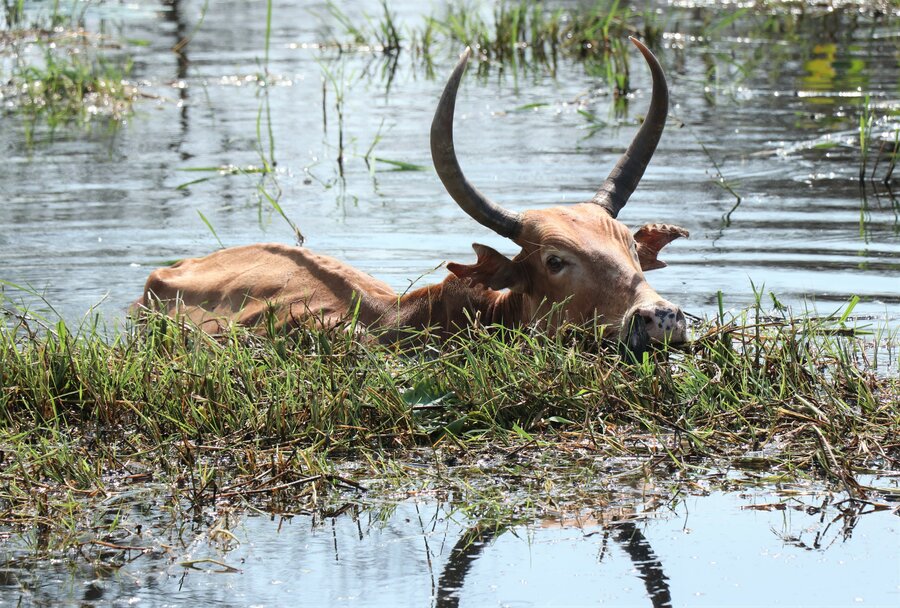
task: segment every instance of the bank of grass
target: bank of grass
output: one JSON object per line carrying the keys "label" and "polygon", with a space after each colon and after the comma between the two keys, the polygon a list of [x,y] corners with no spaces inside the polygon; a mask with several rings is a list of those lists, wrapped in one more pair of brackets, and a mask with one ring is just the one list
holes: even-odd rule
{"label": "bank of grass", "polygon": [[[857,498],[878,495],[859,475],[897,469],[900,452],[900,383],[897,371],[897,335],[881,328],[863,336],[839,316],[762,318],[756,308],[728,320],[721,318],[694,329],[696,339],[684,349],[655,352],[638,363],[597,341],[593,331],[573,330],[550,336],[528,331],[475,328],[442,343],[418,335],[409,347],[373,345],[351,330],[260,337],[239,329],[215,338],[163,317],[150,317],[144,326],[109,336],[88,325],[74,332],[61,322],[46,326],[17,311],[9,312],[0,337],[0,526],[47,531],[42,551],[78,546],[134,546],[131,496],[154,496],[153,507],[181,521],[202,521],[205,513],[248,507],[278,513],[328,514],[360,499],[366,489],[386,493],[427,488],[464,495],[484,513],[514,511],[589,499],[578,488],[605,478],[605,463],[626,459],[637,466],[637,475],[651,475],[655,467],[699,478],[711,470],[748,470],[758,477],[785,481],[815,478]],[[515,470],[519,495],[513,508],[494,482]],[[495,461],[489,471],[480,463],[486,459]]]}

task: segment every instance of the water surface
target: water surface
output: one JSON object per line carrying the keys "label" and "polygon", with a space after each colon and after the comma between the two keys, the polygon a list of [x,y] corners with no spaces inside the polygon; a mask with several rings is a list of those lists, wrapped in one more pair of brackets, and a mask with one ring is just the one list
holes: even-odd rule
{"label": "water surface", "polygon": [[841,499],[813,486],[794,486],[785,494],[751,488],[739,493],[717,491],[685,497],[655,507],[622,505],[545,519],[498,530],[470,518],[447,503],[412,501],[379,505],[324,520],[301,516],[286,519],[236,514],[201,532],[182,531],[180,542],[116,569],[48,563],[39,573],[6,561],[6,579],[0,586],[0,605],[13,605],[21,597],[34,605],[271,606],[774,606],[895,606],[900,598],[900,529],[896,513]]}
{"label": "water surface", "polygon": [[[430,168],[428,132],[435,102],[460,48],[436,48],[433,79],[409,50],[401,52],[394,72],[383,55],[362,49],[341,53],[327,43],[346,37],[322,2],[277,2],[268,66],[264,66],[265,3],[212,1],[198,30],[202,0],[157,3],[100,5],[86,14],[87,26],[144,43],[127,49],[135,61],[132,78],[145,94],[127,121],[113,130],[97,119],[89,131],[27,124],[16,112],[5,112],[0,137],[0,279],[34,289],[44,300],[6,286],[5,297],[77,322],[94,306],[109,325],[120,323],[151,269],[180,258],[211,253],[220,243],[198,215],[203,213],[224,245],[295,240],[293,230],[259,198],[258,175],[223,176],[178,188],[209,173],[188,170],[223,165],[257,167],[269,152],[268,123],[257,131],[260,108],[268,100],[280,203],[314,250],[340,257],[405,291],[413,281],[440,280],[444,261],[471,262],[471,242],[482,242],[514,255],[514,246],[479,226],[455,206]],[[279,520],[237,511],[227,523],[233,538],[205,525],[184,531],[167,546],[112,567],[77,556],[34,564],[29,557],[41,539],[4,543],[0,605],[356,606],[746,605],[893,606],[900,604],[900,538],[896,506],[877,494],[872,501],[888,508],[857,516],[872,505],[848,503],[818,487],[785,488],[774,485],[726,492],[695,487],[650,509],[643,501],[516,525],[460,545],[479,520],[437,499],[383,504],[322,521],[303,516]],[[753,11],[711,33],[708,26],[731,14],[716,3],[653,3],[663,35],[657,52],[671,82],[671,119],[641,185],[619,218],[635,228],[647,222],[677,223],[692,232],[660,255],[670,266],[647,277],[660,293],[696,315],[714,314],[720,289],[729,308],[753,302],[752,285],[774,292],[787,306],[830,313],[857,294],[856,312],[895,322],[900,318],[900,207],[888,188],[874,183],[859,184],[858,118],[866,97],[878,117],[876,136],[886,139],[898,126],[900,29],[845,11],[772,25]],[[630,140],[649,99],[649,76],[633,51],[629,103],[616,105],[604,75],[572,61],[523,69],[470,69],[459,95],[456,134],[461,161],[470,179],[495,200],[516,211],[589,199]],[[424,15],[441,15],[445,7],[402,0],[390,4],[403,28],[421,27]],[[376,156],[426,167],[425,171],[396,171],[383,162],[371,171],[362,158],[373,144]],[[337,93],[343,93],[344,177],[337,163]],[[220,574],[212,561],[190,569],[181,564],[206,557],[236,570]],[[380,14],[378,1],[355,4],[355,11]],[[190,33],[194,38],[180,56],[171,48]],[[587,111],[609,125],[594,132]],[[327,71],[343,83],[322,88]],[[723,179],[741,202],[719,184]]]}
{"label": "water surface", "polygon": [[[146,6],[104,5],[87,13],[88,22],[145,44],[126,48],[135,60],[132,78],[150,98],[139,99],[134,115],[111,134],[98,119],[90,132],[36,126],[29,142],[24,120],[7,113],[0,142],[6,163],[0,177],[3,220],[0,224],[0,275],[5,281],[31,286],[69,320],[78,319],[98,301],[105,320],[120,320],[153,268],[179,258],[208,254],[220,245],[198,215],[206,216],[225,246],[267,241],[294,242],[293,230],[259,198],[257,176],[218,177],[180,190],[178,186],[210,174],[185,171],[192,168],[261,165],[259,147],[268,154],[267,124],[257,139],[257,120],[264,95],[268,96],[281,205],[302,231],[310,248],[342,258],[404,290],[415,280],[440,280],[443,269],[419,279],[444,262],[472,260],[471,242],[486,242],[511,255],[515,247],[475,223],[455,206],[432,171],[396,171],[382,162],[371,173],[362,157],[373,143],[376,156],[430,167],[428,131],[435,102],[458,49],[443,45],[435,49],[433,80],[410,51],[402,52],[393,72],[384,55],[365,50],[341,53],[323,43],[349,39],[321,2],[275,3],[267,88],[259,85],[265,46],[265,9],[240,2],[215,2],[195,32],[203,2],[175,1]],[[896,198],[884,186],[859,185],[858,116],[866,94],[879,119],[874,132],[887,138],[898,125],[897,29],[841,10],[833,17],[801,20],[791,41],[771,32],[754,12],[705,37],[705,23],[724,18],[721,12],[661,3],[655,18],[664,32],[658,53],[672,84],[672,118],[645,178],[620,218],[633,227],[657,221],[681,224],[692,236],[670,245],[661,257],[671,265],[648,276],[657,291],[696,314],[711,313],[720,289],[730,307],[753,301],[751,284],[774,292],[785,304],[829,313],[855,294],[864,299],[856,311],[895,319],[900,313],[900,215]],[[461,160],[470,179],[499,203],[516,210],[582,201],[591,196],[632,136],[649,96],[649,77],[635,50],[630,57],[632,92],[625,107],[614,103],[604,75],[566,59],[553,72],[545,67],[490,69],[479,79],[471,69],[461,90],[456,130]],[[442,16],[442,5],[391,2],[403,32],[422,27],[426,15]],[[338,175],[336,93],[343,93],[344,179]],[[717,183],[722,177],[742,199],[727,223],[723,218],[738,201]],[[611,125],[593,133],[583,110]],[[192,31],[194,38],[179,57],[171,48]],[[359,8],[376,19],[382,10],[374,0]],[[339,89],[322,83],[327,71],[342,83]]]}

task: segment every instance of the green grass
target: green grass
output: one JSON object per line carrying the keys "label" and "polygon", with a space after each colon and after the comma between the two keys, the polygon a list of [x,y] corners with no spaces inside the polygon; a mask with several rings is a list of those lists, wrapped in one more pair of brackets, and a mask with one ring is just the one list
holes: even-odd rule
{"label": "green grass", "polygon": [[[349,15],[330,3],[329,15],[321,20],[333,30],[323,47],[339,48],[342,52],[384,52],[394,58],[404,50],[424,66],[427,75],[434,76],[434,57],[457,54],[463,46],[471,46],[479,59],[478,72],[510,66],[514,78],[521,69],[544,69],[555,75],[559,60],[580,62],[590,74],[606,79],[612,94],[622,97],[630,91],[628,35],[639,36],[651,49],[660,51],[665,33],[678,35],[669,45],[676,49],[686,46],[706,48],[710,62],[707,85],[711,103],[718,92],[733,95],[746,80],[768,74],[774,81],[782,68],[821,40],[821,32],[836,31],[842,46],[853,45],[853,35],[870,36],[869,30],[895,27],[898,14],[873,1],[838,7],[790,0],[761,2],[754,6],[723,12],[715,7],[634,10],[633,4],[612,0],[601,0],[559,8],[557,4],[528,0],[471,0],[451,4],[420,21],[398,25],[395,16],[385,9],[381,16]],[[735,45],[734,37],[788,42],[780,45]],[[396,33],[387,41],[385,31]]]}
{"label": "green grass", "polygon": [[14,101],[22,114],[33,120],[42,119],[52,126],[75,122],[85,123],[98,116],[120,119],[130,115],[133,103],[138,93],[136,88],[126,81],[131,68],[131,61],[112,62],[99,56],[87,57],[70,49],[57,50],[45,47],[41,62],[14,68],[12,82],[18,94]]}
{"label": "green grass", "polygon": [[63,11],[56,1],[47,12],[26,13],[22,2],[9,1],[5,5],[5,27],[0,30],[0,54],[9,55],[8,72],[0,74],[8,107],[25,117],[30,128],[42,122],[52,128],[75,124],[83,127],[98,119],[117,123],[131,115],[133,104],[140,94],[136,86],[128,80],[133,63],[129,54],[122,50],[122,44],[104,35],[84,30],[82,25],[91,4],[87,3],[80,7],[73,5]]}
{"label": "green grass", "polygon": [[[498,520],[563,504],[586,505],[606,463],[623,460],[634,464],[632,477],[657,469],[696,479],[712,471],[749,471],[763,479],[816,479],[854,496],[875,495],[861,474],[897,469],[900,395],[896,331],[875,327],[868,336],[848,327],[852,305],[827,318],[787,315],[776,301],[776,312],[763,315],[760,304],[731,318],[724,313],[695,329],[696,340],[686,348],[656,353],[636,364],[596,339],[596,331],[572,330],[549,336],[525,331],[472,329],[442,343],[418,335],[408,350],[361,341],[353,331],[305,331],[262,338],[239,329],[215,339],[160,316],[128,331],[108,332],[92,324],[76,328],[40,320],[9,306],[0,336],[0,526],[35,537],[33,554],[42,555],[72,548],[121,546],[119,531],[137,495],[148,496],[149,512],[168,522],[201,520],[206,511],[253,508],[272,513],[327,513],[341,503],[358,501],[362,487],[387,496],[424,487],[459,495],[470,508]],[[629,89],[624,35],[636,32],[652,42],[660,31],[650,16],[630,14],[615,2],[604,2],[577,14],[545,9],[540,3],[503,1],[481,12],[455,6],[411,32],[402,34],[385,2],[383,16],[358,27],[334,14],[358,44],[374,43],[388,54],[407,48],[428,62],[435,45],[473,44],[489,62],[553,64],[559,56],[581,61],[604,76],[618,95]],[[27,115],[57,123],[90,120],[94,107],[127,114],[137,92],[127,84],[129,65],[67,48],[43,49],[35,62],[16,67],[17,104]],[[273,176],[275,157],[268,101],[263,97],[255,124],[261,167],[193,168],[217,175]],[[336,100],[339,160],[343,163],[342,81],[322,67]],[[374,155],[378,135],[364,158],[404,171],[423,168]],[[897,155],[896,134],[884,158],[891,172]],[[713,35],[733,27],[734,19],[710,24]],[[275,194],[260,186],[260,194],[281,214]],[[515,501],[501,480],[516,479]],[[601,121],[585,112],[590,129]],[[148,535],[127,544],[152,543]]]}
{"label": "green grass", "polygon": [[329,0],[326,6],[329,16],[336,21],[343,31],[344,35],[349,36],[349,41],[345,43],[336,40],[332,43],[349,51],[352,47],[368,46],[380,52],[391,54],[399,52],[402,48],[403,38],[395,21],[396,17],[391,11],[386,0],[381,1],[382,15],[376,19],[364,13],[359,23],[341,9],[337,2]]}
{"label": "green grass", "polygon": [[[48,324],[7,306],[7,321],[0,333],[0,522],[22,530],[43,525],[51,539],[43,553],[114,537],[115,527],[97,530],[98,502],[144,489],[156,509],[187,520],[210,508],[256,508],[271,512],[323,512],[341,502],[358,500],[363,487],[393,496],[399,489],[426,487],[457,491],[482,513],[538,512],[548,504],[582,504],[589,478],[596,484],[596,471],[573,453],[587,453],[600,462],[629,458],[640,469],[659,467],[699,478],[712,470],[745,470],[786,479],[817,479],[858,497],[872,494],[858,474],[895,468],[900,454],[900,387],[897,370],[897,335],[883,328],[864,335],[848,326],[852,305],[830,317],[764,316],[759,307],[702,324],[688,348],[658,352],[635,364],[596,340],[596,331],[570,329],[553,336],[500,328],[470,329],[443,343],[415,335],[413,347],[381,346],[344,329],[262,337],[239,329],[214,338],[163,317],[151,316],[141,327],[108,335],[93,324],[72,332],[64,323]],[[552,494],[537,501],[541,486],[521,485],[515,502],[497,488],[497,481],[525,467],[555,483]],[[450,475],[440,462],[448,453],[462,467]],[[489,454],[497,463],[490,470],[474,465]]]}
{"label": "green grass", "polygon": [[409,27],[409,34],[402,35],[393,15],[383,3],[383,14],[376,18],[366,15],[353,19],[333,3],[328,4],[329,16],[341,30],[328,45],[344,50],[372,50],[394,55],[405,49],[424,62],[428,73],[432,73],[433,54],[438,46],[459,50],[464,44],[473,47],[482,60],[480,69],[491,64],[534,65],[554,66],[561,56],[586,62],[589,69],[607,77],[613,90],[620,94],[628,93],[627,35],[639,35],[651,45],[657,45],[661,32],[652,13],[635,14],[630,8],[620,6],[619,0],[599,0],[590,8],[573,10],[547,7],[544,3],[525,0],[504,0],[495,3],[487,2],[450,3],[443,14],[425,18],[421,24]]}

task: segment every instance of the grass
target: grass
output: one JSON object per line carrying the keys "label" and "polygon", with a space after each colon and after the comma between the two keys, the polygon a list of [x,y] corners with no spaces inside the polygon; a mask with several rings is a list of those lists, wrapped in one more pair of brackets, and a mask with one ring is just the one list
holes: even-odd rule
{"label": "grass", "polygon": [[715,178],[711,181],[730,194],[735,200],[734,204],[726,213],[722,215],[722,227],[730,227],[732,220],[732,216],[742,203],[742,198],[735,189],[737,184],[726,178],[722,172],[720,164],[715,159],[705,144],[698,139],[697,143],[703,151],[712,166],[715,173]]}
{"label": "grass", "polygon": [[[247,165],[243,166],[227,165],[207,167],[187,167],[180,170],[186,172],[206,173],[204,177],[193,179],[178,185],[175,189],[182,190],[217,178],[238,175],[256,177],[256,186],[258,217],[259,224],[263,225],[263,207],[271,207],[291,228],[298,245],[302,245],[305,239],[301,230],[287,215],[280,203],[283,192],[278,181],[277,162],[275,155],[276,148],[269,94],[271,88],[269,66],[272,27],[273,7],[272,0],[266,2],[266,24],[264,52],[260,72],[256,75],[260,100],[255,119],[256,150],[259,160],[259,165]],[[220,246],[224,247],[212,224],[199,209],[198,215]],[[201,21],[205,18],[207,4],[204,4],[201,14]],[[190,40],[187,39],[177,46],[182,49]]]}
{"label": "grass", "polygon": [[[653,49],[659,45],[666,27],[652,8],[639,13],[619,0],[600,0],[573,8],[551,8],[547,3],[528,0],[472,0],[464,3],[450,3],[442,14],[426,17],[421,24],[409,25],[407,35],[399,34],[401,28],[384,3],[381,17],[351,17],[330,1],[327,12],[342,33],[332,35],[330,45],[345,51],[365,50],[395,54],[406,49],[429,64],[437,46],[448,46],[454,51],[463,45],[473,46],[485,61],[501,64],[524,65],[532,64],[553,65],[562,57],[598,65],[601,73],[609,69],[616,71],[613,81],[628,79],[621,63],[625,48],[618,48],[629,35],[639,36]],[[754,8],[744,7],[724,15],[716,11],[702,11],[705,22],[696,33],[696,43],[705,46],[718,39],[733,35],[735,31],[753,37],[786,39],[801,43],[813,32],[829,31],[834,23],[846,21],[850,30],[876,23],[891,24],[897,15],[876,3],[864,3],[850,7],[823,7],[803,2],[771,1]]]}
{"label": "grass", "polygon": [[74,122],[84,125],[96,117],[106,117],[117,121],[129,116],[138,93],[137,88],[126,81],[131,69],[131,60],[126,58],[116,62],[80,49],[43,47],[41,61],[26,65],[19,65],[13,69],[12,86],[16,91],[14,101],[20,112],[31,122],[42,120],[52,127]]}
{"label": "grass", "polygon": [[86,126],[98,118],[117,123],[131,115],[134,102],[140,95],[137,87],[128,80],[133,64],[130,55],[121,51],[122,45],[104,35],[85,31],[82,26],[90,3],[78,7],[73,4],[68,12],[61,9],[58,2],[54,2],[47,13],[39,12],[32,15],[26,13],[24,3],[11,0],[4,3],[5,28],[0,31],[0,53],[12,57],[7,64],[10,73],[0,74],[5,82],[3,96],[11,102],[9,106],[25,117],[31,128],[38,123],[46,123],[51,129],[70,124]]}
{"label": "grass", "polygon": [[[356,332],[303,330],[264,338],[239,329],[213,338],[165,317],[150,316],[142,326],[108,335],[94,322],[74,331],[62,322],[48,323],[8,306],[0,337],[0,523],[24,531],[38,525],[50,539],[37,554],[102,543],[122,544],[120,524],[97,525],[98,507],[122,496],[121,518],[130,511],[127,497],[142,488],[173,521],[192,521],[209,510],[253,508],[275,513],[326,513],[340,503],[358,501],[366,490],[392,495],[405,488],[445,489],[466,497],[472,509],[501,518],[590,500],[588,478],[597,481],[594,466],[617,459],[631,459],[639,476],[656,467],[699,477],[711,470],[744,470],[785,480],[818,478],[859,499],[880,493],[857,480],[860,473],[896,469],[900,455],[900,383],[897,372],[897,335],[882,327],[866,334],[850,327],[851,305],[827,317],[764,313],[760,304],[733,317],[725,313],[695,329],[696,338],[686,349],[656,352],[634,364],[597,341],[595,331],[573,329],[551,336],[525,331],[474,327],[443,343],[416,335],[416,346],[406,350],[359,340]],[[544,485],[518,484],[521,500],[510,501],[496,483],[507,475],[521,476],[523,467],[555,482],[553,493],[536,500]],[[498,462],[490,469],[474,465],[489,454]],[[598,464],[587,466],[575,453],[589,454]],[[453,458],[457,473],[446,474],[445,458]]]}
{"label": "grass", "polygon": [[328,5],[329,14],[343,33],[334,35],[330,45],[343,51],[372,50],[395,56],[405,48],[425,63],[426,71],[431,75],[433,54],[439,45],[457,50],[463,46],[472,46],[480,56],[482,69],[491,64],[533,65],[554,66],[561,56],[586,62],[590,70],[606,76],[615,92],[622,95],[628,92],[627,46],[622,42],[628,35],[637,34],[654,46],[662,34],[652,13],[634,14],[629,7],[621,7],[619,0],[599,0],[590,8],[575,10],[547,8],[543,3],[524,0],[503,0],[496,3],[474,2],[449,4],[444,14],[425,18],[420,26],[412,26],[408,34],[402,35],[394,17],[384,2],[382,14],[378,19],[364,14],[360,19],[351,18],[331,1]]}
{"label": "grass", "polygon": [[[9,305],[0,338],[0,525],[33,538],[34,556],[77,548],[90,558],[97,551],[151,551],[152,538],[129,533],[134,495],[149,496],[149,511],[173,526],[201,524],[209,511],[252,508],[272,513],[330,513],[370,491],[393,496],[407,489],[453,492],[482,518],[501,520],[540,512],[550,505],[586,505],[606,463],[622,458],[635,465],[621,474],[639,478],[657,470],[696,478],[714,470],[745,471],[762,480],[819,479],[855,497],[877,497],[884,488],[868,489],[865,474],[897,469],[900,398],[895,330],[875,328],[867,335],[849,327],[852,305],[828,317],[788,315],[776,301],[776,311],[763,314],[762,303],[731,318],[724,312],[696,329],[692,345],[631,363],[597,341],[595,332],[574,330],[550,336],[523,331],[472,329],[442,344],[423,337],[411,352],[360,341],[353,332],[310,330],[264,338],[239,330],[213,338],[158,316],[128,331],[108,332],[94,323],[75,328],[35,318]],[[369,19],[352,44],[369,44],[395,55],[406,48],[427,62],[438,45],[474,44],[488,62],[553,65],[558,56],[581,61],[605,77],[619,96],[629,91],[628,66],[616,41],[636,31],[651,42],[660,33],[651,16],[628,14],[617,2],[603,2],[579,14],[547,10],[539,3],[501,2],[486,13],[455,6],[404,34],[385,4],[381,20]],[[127,86],[129,62],[117,64],[68,47],[18,69],[20,107],[62,122],[80,117],[94,99],[127,112],[136,93]],[[212,174],[248,174],[260,179],[260,195],[279,213],[277,181],[269,192],[261,180],[275,175],[275,152],[268,101],[263,90],[255,125],[260,167],[193,168]],[[322,67],[334,95],[339,173],[345,157],[343,117],[344,76]],[[418,166],[375,156],[378,135],[364,158],[402,170],[422,170]],[[892,147],[882,154],[889,177],[897,160],[896,130]],[[709,33],[722,33],[735,25],[733,19],[713,22]],[[515,479],[515,500],[499,481]],[[268,2],[266,57],[272,17]],[[592,128],[601,121],[584,113]],[[264,90],[268,67],[258,79]]]}
{"label": "grass", "polygon": [[386,0],[381,0],[382,16],[376,19],[362,13],[362,20],[366,23],[360,26],[332,0],[328,0],[326,7],[328,14],[340,25],[346,35],[350,35],[350,42],[346,45],[336,42],[337,46],[349,50],[361,46],[368,46],[386,54],[395,54],[401,50],[403,39],[395,22],[395,15],[391,12]]}
{"label": "grass", "polygon": [[860,149],[860,160],[859,179],[861,183],[865,180],[867,167],[867,163],[870,152],[872,133],[875,121],[875,118],[872,110],[869,96],[867,95],[864,99],[859,120],[858,138]]}
{"label": "grass", "polygon": [[[900,126],[896,125],[895,116],[900,113],[900,109],[888,107],[878,116],[868,94],[866,95],[859,110],[859,122],[857,132],[857,136],[859,147],[859,180],[862,185],[867,181],[876,182],[879,165],[884,162],[885,168],[884,173],[880,181],[890,187],[900,148]],[[874,157],[870,172],[868,168],[870,157]],[[876,126],[880,132],[876,134]]]}
{"label": "grass", "polygon": [[24,0],[2,0],[2,9],[3,25],[9,35],[24,37],[32,35],[36,32],[48,33],[56,28],[60,28],[72,30],[77,28],[78,24],[83,22],[86,14],[90,8],[89,3],[85,3],[81,6],[75,3],[68,3],[68,6],[60,6],[60,0],[53,0],[49,7],[40,7],[41,10],[33,10],[38,7],[30,6],[28,11]]}

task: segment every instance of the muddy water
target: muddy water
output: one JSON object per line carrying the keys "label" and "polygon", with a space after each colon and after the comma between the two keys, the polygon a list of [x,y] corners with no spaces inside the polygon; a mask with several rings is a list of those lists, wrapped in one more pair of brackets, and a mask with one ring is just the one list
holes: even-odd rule
{"label": "muddy water", "polygon": [[[135,115],[112,132],[98,119],[89,132],[36,126],[30,142],[22,118],[5,114],[0,145],[5,161],[1,171],[0,278],[36,290],[67,319],[77,320],[97,302],[106,321],[118,322],[152,268],[182,257],[204,255],[219,245],[198,214],[207,218],[224,245],[294,240],[293,230],[259,196],[256,175],[220,176],[179,190],[178,186],[212,174],[188,170],[223,165],[260,166],[257,120],[264,97],[268,96],[277,184],[265,182],[314,249],[343,258],[404,290],[446,261],[471,261],[471,242],[486,242],[511,255],[515,248],[473,222],[452,203],[432,171],[393,171],[394,165],[377,163],[372,173],[362,158],[374,143],[374,156],[431,167],[427,135],[434,104],[457,49],[436,48],[434,80],[407,50],[393,69],[381,54],[361,51],[340,54],[316,45],[348,37],[320,2],[275,2],[267,89],[258,85],[265,47],[265,9],[240,2],[215,2],[195,32],[203,2],[176,2],[144,5],[102,5],[86,13],[87,25],[142,44],[125,49],[135,60],[132,76],[147,96],[137,103]],[[663,258],[671,265],[648,276],[658,291],[696,314],[711,313],[720,289],[730,307],[753,301],[751,283],[773,292],[787,305],[829,313],[854,294],[863,299],[856,311],[895,318],[900,314],[900,209],[887,189],[858,183],[859,153],[855,140],[862,97],[867,94],[878,118],[875,135],[894,133],[898,105],[897,32],[881,24],[853,26],[853,15],[802,20],[795,35],[773,34],[764,17],[749,14],[703,38],[704,23],[718,24],[730,13],[661,4],[655,18],[665,34],[660,55],[672,85],[672,118],[643,182],[620,218],[633,227],[656,221],[679,223],[692,237],[669,246]],[[459,98],[457,137],[462,163],[472,181],[502,204],[520,210],[589,198],[630,139],[647,103],[650,80],[636,53],[631,53],[632,96],[617,111],[604,77],[566,59],[555,70],[491,70],[479,80],[471,69]],[[442,14],[442,7],[393,2],[400,28],[422,28],[424,14]],[[44,310],[47,304],[6,287],[6,296]],[[339,129],[346,145],[342,179],[337,162]],[[171,47],[191,32],[194,38],[179,58]],[[583,111],[610,125],[593,133]],[[725,221],[738,199],[718,185],[721,176],[742,200]],[[379,5],[371,1],[362,9],[377,18]],[[342,84],[322,86],[327,71]],[[264,120],[261,149],[270,150]],[[341,125],[334,103],[343,94]]]}

